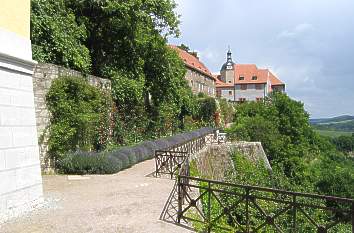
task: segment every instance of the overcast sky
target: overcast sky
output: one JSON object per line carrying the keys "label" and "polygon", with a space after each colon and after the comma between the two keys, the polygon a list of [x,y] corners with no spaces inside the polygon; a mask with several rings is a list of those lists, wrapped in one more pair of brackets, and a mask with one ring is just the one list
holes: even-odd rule
{"label": "overcast sky", "polygon": [[233,60],[237,63],[253,63],[262,68],[270,68],[287,86],[287,91],[290,96],[305,103],[306,110],[314,117],[326,117],[347,114],[354,115],[354,0],[231,0],[175,0],[178,5],[178,12],[181,16],[181,37],[177,39],[171,39],[170,43],[178,44],[185,43],[192,49],[199,52],[201,59],[209,68],[213,72],[219,72],[221,66],[226,59],[226,52],[229,44],[233,52]]}

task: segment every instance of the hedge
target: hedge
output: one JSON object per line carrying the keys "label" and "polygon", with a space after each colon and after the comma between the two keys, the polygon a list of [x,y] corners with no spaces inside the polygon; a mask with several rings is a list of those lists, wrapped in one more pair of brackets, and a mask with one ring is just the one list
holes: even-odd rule
{"label": "hedge", "polygon": [[152,141],[145,141],[137,145],[129,147],[124,147],[108,152],[71,152],[58,162],[58,169],[60,173],[67,174],[113,174],[130,167],[140,162],[154,158],[154,150],[162,150],[167,149],[179,144],[182,144],[192,139],[214,132],[214,128],[202,128],[195,131],[179,134],[169,137]]}

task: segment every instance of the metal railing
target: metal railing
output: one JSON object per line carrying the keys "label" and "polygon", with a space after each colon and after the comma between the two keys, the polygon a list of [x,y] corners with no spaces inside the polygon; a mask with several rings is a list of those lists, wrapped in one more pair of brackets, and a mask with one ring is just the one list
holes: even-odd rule
{"label": "metal railing", "polygon": [[175,145],[164,150],[155,151],[156,168],[155,172],[156,176],[167,174],[172,178],[177,177],[177,195],[176,222],[182,225],[182,220],[189,225],[193,222],[198,224],[204,232],[235,232],[239,233],[268,232],[313,232],[322,233],[333,232],[338,233],[350,232],[354,233],[354,200],[350,199],[320,195],[287,191],[269,188],[234,184],[230,183],[191,177],[189,162],[191,155],[200,151],[208,144],[218,144],[225,143],[226,139],[223,134],[213,134],[209,133],[180,144]]}
{"label": "metal railing", "polygon": [[158,176],[165,174],[170,175],[171,179],[178,175],[178,171],[179,172],[182,165],[188,160],[187,164],[190,164],[188,159],[190,155],[198,152],[204,148],[206,144],[206,138],[209,133],[193,139],[180,144],[177,144],[164,150],[155,150],[155,175]]}
{"label": "metal railing", "polygon": [[155,151],[155,160],[156,166],[155,175],[158,176],[162,174],[165,174],[170,175],[171,179],[173,178],[175,174],[179,171],[179,169],[188,157],[186,151],[163,151],[157,150],[159,151]]}
{"label": "metal railing", "polygon": [[[181,168],[178,178],[178,203],[177,222],[181,224],[181,220],[188,222],[194,222],[203,226],[203,232],[240,232],[244,233],[257,232],[315,232],[319,233],[336,232],[350,232],[354,233],[354,200],[350,199],[312,194],[285,191],[276,189],[242,185],[197,178],[188,176],[189,162],[187,159]],[[199,195],[192,197],[193,188]]]}
{"label": "metal railing", "polygon": [[226,143],[227,140],[226,133],[213,133],[215,134],[210,134],[206,136],[206,143],[209,144],[222,144]]}

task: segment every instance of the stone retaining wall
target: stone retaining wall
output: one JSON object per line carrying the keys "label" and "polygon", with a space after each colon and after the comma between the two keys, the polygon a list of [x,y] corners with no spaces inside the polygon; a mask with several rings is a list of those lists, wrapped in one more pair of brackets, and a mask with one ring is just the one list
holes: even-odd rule
{"label": "stone retaining wall", "polygon": [[58,79],[56,78],[67,76],[84,77],[88,80],[91,85],[101,88],[106,89],[111,89],[111,84],[110,80],[90,75],[84,75],[80,72],[52,64],[44,63],[40,63],[35,66],[33,77],[33,86],[35,106],[35,112],[39,145],[39,149],[41,165],[42,171],[46,171],[52,167],[50,161],[47,156],[47,140],[48,138],[47,131],[50,121],[50,116],[46,104],[45,97],[51,86],[53,80]]}
{"label": "stone retaining wall", "polygon": [[215,180],[224,181],[225,174],[235,171],[232,159],[230,153],[236,150],[241,153],[247,158],[251,161],[256,162],[260,161],[263,162],[266,168],[271,170],[271,166],[260,142],[234,142],[217,145],[209,145],[204,149],[190,159],[195,160],[197,169],[201,174],[203,178]]}

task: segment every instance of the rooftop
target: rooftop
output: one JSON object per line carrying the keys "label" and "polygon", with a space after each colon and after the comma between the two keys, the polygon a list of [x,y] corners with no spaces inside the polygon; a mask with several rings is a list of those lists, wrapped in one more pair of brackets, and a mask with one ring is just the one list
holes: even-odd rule
{"label": "rooftop", "polygon": [[[234,80],[235,84],[263,84],[268,82],[269,81],[272,86],[277,85],[284,85],[284,83],[278,78],[268,69],[260,69],[254,64],[234,64],[234,70],[235,78]],[[216,83],[217,86],[225,86],[226,83],[225,83],[220,80],[221,76],[217,76],[218,80]],[[226,84],[229,85],[231,84]]]}
{"label": "rooftop", "polygon": [[186,51],[181,49],[174,45],[170,45],[170,47],[174,49],[179,55],[181,59],[182,59],[186,66],[188,66],[188,67],[198,71],[203,74],[213,79],[215,79],[214,77],[208,68],[195,56]]}

